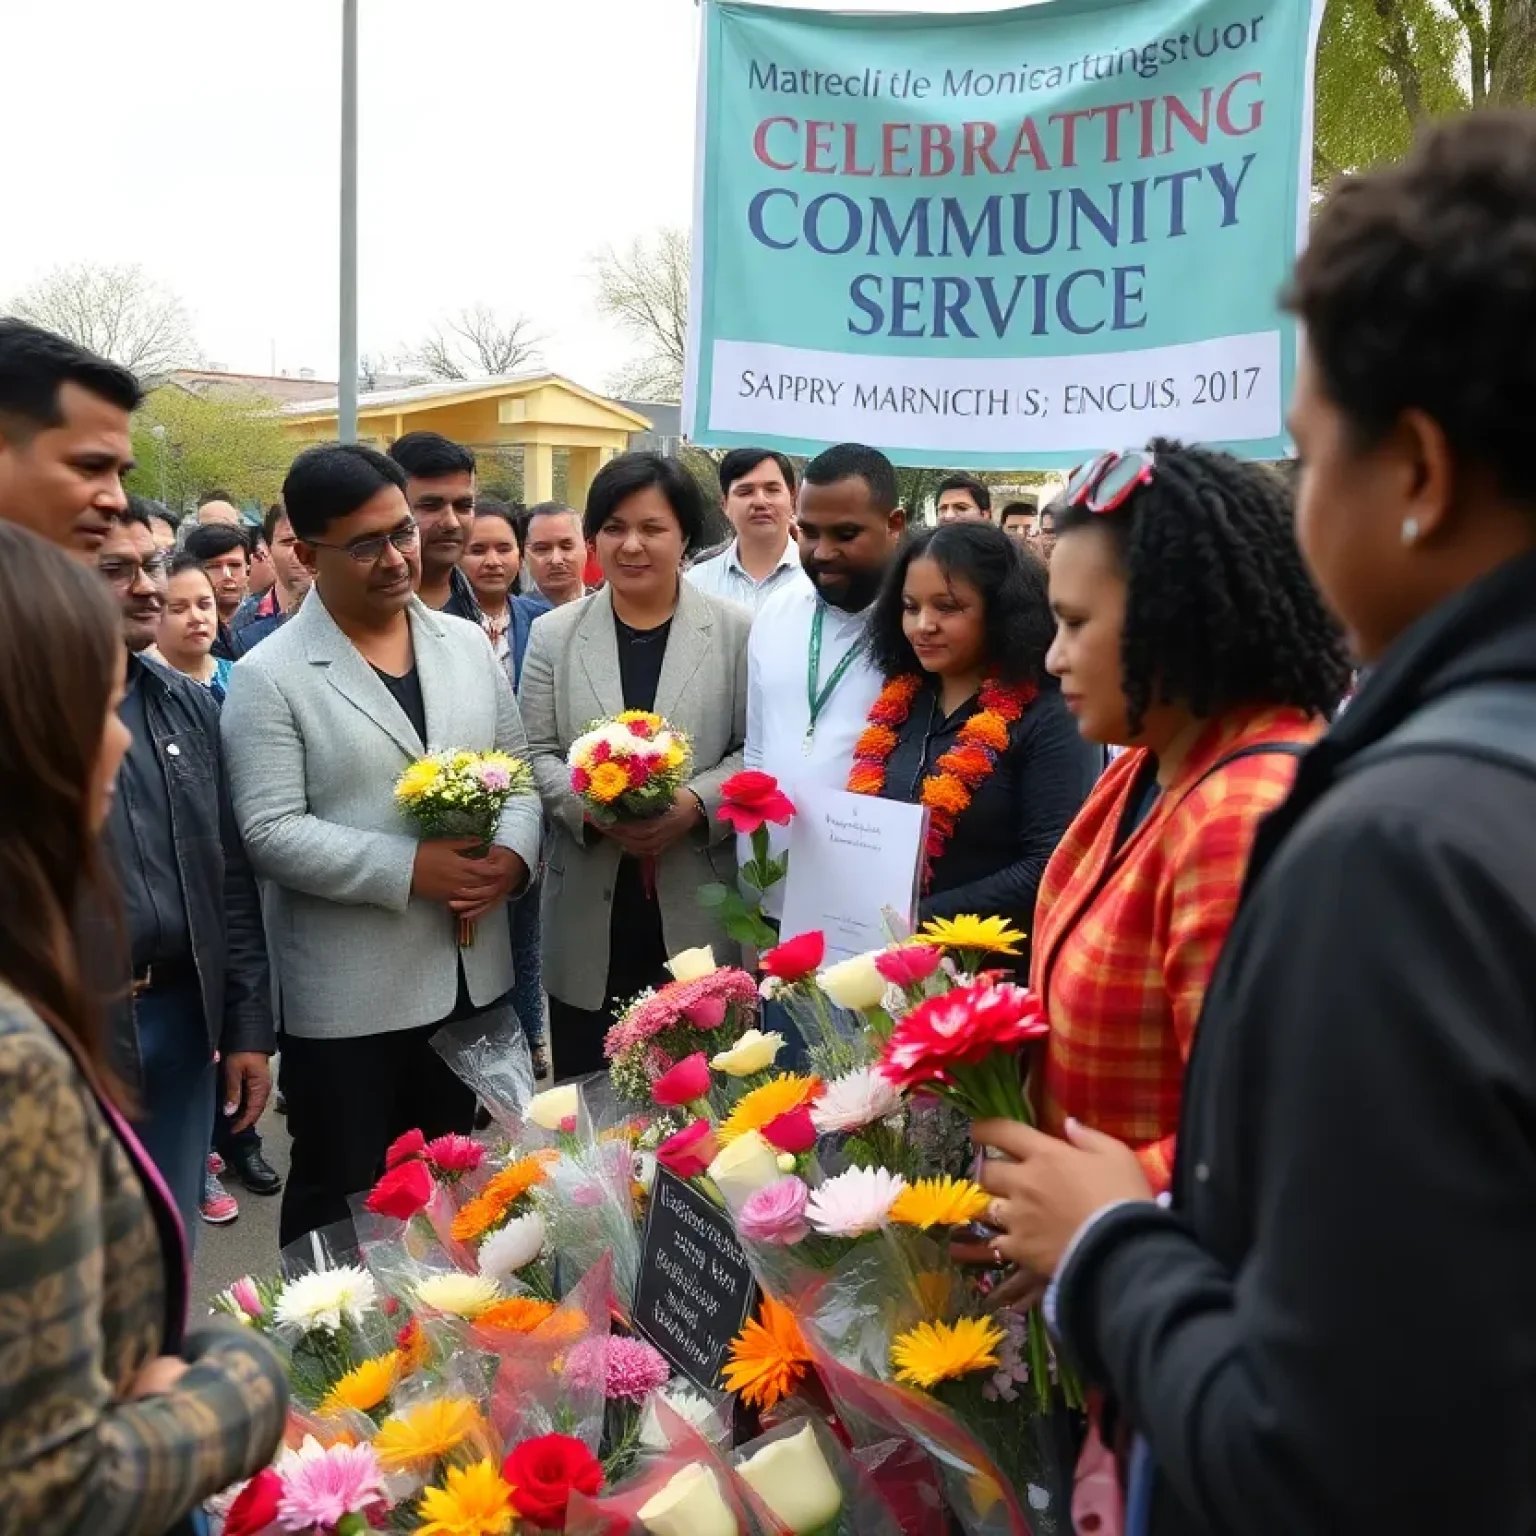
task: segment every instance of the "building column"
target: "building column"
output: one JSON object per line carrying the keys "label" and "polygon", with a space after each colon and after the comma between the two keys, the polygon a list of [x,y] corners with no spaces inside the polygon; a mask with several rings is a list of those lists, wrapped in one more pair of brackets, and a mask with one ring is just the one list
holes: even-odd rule
{"label": "building column", "polygon": [[583,510],[593,480],[603,461],[601,450],[587,447],[573,448],[568,449],[567,488],[568,498],[572,506],[579,510]]}
{"label": "building column", "polygon": [[523,498],[526,505],[530,506],[553,499],[554,492],[553,471],[553,448],[548,444],[528,442],[523,444]]}

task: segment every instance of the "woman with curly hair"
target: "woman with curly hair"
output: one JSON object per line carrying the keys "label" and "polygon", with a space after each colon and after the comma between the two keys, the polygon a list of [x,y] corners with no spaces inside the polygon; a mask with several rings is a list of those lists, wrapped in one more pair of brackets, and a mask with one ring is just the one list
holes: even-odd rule
{"label": "woman with curly hair", "polygon": [[870,616],[868,646],[885,683],[855,752],[849,790],[924,805],[931,812],[918,909],[921,920],[969,914],[1004,917],[1027,932],[1045,865],[1094,782],[1100,754],[1080,737],[1043,665],[1052,630],[1044,568],[990,523],[954,522],[919,534],[897,554]]}

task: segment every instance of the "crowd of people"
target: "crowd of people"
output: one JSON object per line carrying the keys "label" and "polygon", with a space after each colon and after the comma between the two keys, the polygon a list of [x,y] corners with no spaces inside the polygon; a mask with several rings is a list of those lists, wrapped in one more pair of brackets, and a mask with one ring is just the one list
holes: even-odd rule
{"label": "crowd of people", "polygon": [[[1300,475],[1162,439],[1087,462],[1048,509],[992,506],[984,483],[955,475],[940,488],[935,526],[912,528],[885,455],[847,443],[798,466],[769,449],[736,448],[718,466],[731,544],[696,562],[709,511],[698,481],[675,460],[634,452],[602,468],[583,507],[512,508],[479,496],[473,450],[433,434],[304,450],[256,534],[223,495],[181,527],[122,490],[140,385],[129,373],[29,324],[0,320],[0,1083],[0,1531],[167,1532],[272,1454],[284,1416],[283,1372],[249,1331],[187,1327],[187,1248],[207,1195],[210,1144],[251,1189],[276,1188],[253,1137],[278,1047],[293,1150],[280,1223],[285,1244],[343,1220],[401,1130],[470,1131],[477,1106],[429,1044],[444,1024],[522,1027],[556,1079],[596,1070],[615,1010],[692,946],[741,957],[696,888],[736,872],[720,787],[739,770],[926,805],[931,815],[918,915],[1004,917],[1031,936],[1018,964],[1051,1023],[1031,1078],[1039,1123],[978,1122],[989,1235],[961,1255],[1011,1268],[999,1305],[1037,1301],[1094,1394],[1079,1483],[1078,1529],[1156,1536],[1348,1530],[1521,1536],[1536,1527],[1536,819],[1536,492],[1523,409],[1536,380],[1536,117],[1486,113],[1435,128],[1401,165],[1354,178],[1323,205],[1285,301],[1305,331],[1291,415]],[[593,718],[653,708],[692,738],[693,776],[653,821],[597,827],[571,789],[566,753]],[[411,833],[392,804],[394,780],[423,750],[450,746],[527,758],[540,793],[510,802],[491,852]]]}

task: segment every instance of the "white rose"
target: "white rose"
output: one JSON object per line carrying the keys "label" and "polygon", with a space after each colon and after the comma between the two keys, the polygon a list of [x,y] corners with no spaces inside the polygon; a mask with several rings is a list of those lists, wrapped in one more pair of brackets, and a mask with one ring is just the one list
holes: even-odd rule
{"label": "white rose", "polygon": [[637,1152],[634,1159],[634,1180],[648,1193],[652,1190],[656,1176],[657,1162],[655,1155],[649,1152]]}
{"label": "white rose", "polygon": [[705,946],[684,951],[667,961],[667,967],[676,981],[683,982],[697,980],[712,974],[718,969],[711,947]]}
{"label": "white rose", "polygon": [[851,958],[820,972],[816,979],[822,991],[841,1007],[854,1011],[880,1007],[887,984],[874,964],[880,951],[872,951]]}
{"label": "white rose", "polygon": [[828,1464],[812,1424],[808,1421],[799,1432],[768,1444],[738,1466],[738,1472],[778,1520],[798,1536],[809,1536],[833,1525],[842,1507],[842,1495],[835,1476]]}
{"label": "white rose", "polygon": [[731,1048],[714,1056],[709,1063],[714,1069],[734,1077],[745,1077],[764,1070],[772,1064],[784,1045],[784,1037],[776,1032],[765,1033],[751,1028],[743,1034]]}
{"label": "white rose", "polygon": [[781,1177],[776,1151],[758,1131],[747,1131],[721,1150],[706,1171],[731,1210],[738,1210],[752,1194]]}
{"label": "white rose", "polygon": [[536,1211],[514,1218],[505,1226],[485,1239],[478,1250],[479,1274],[503,1280],[540,1257],[546,1241],[545,1223]]}
{"label": "white rose", "polygon": [[724,1499],[712,1471],[704,1465],[692,1464],[682,1469],[638,1511],[638,1520],[654,1536],[738,1536],[738,1526],[734,1514]]}
{"label": "white rose", "polygon": [[527,1118],[534,1124],[548,1131],[559,1131],[564,1122],[577,1116],[579,1108],[579,1090],[576,1084],[567,1084],[552,1088],[534,1096],[527,1109]]}

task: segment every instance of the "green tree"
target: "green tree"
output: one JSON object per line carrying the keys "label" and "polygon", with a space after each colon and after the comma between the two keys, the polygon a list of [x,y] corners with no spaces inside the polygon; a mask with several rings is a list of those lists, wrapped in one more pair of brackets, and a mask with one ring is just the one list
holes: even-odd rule
{"label": "green tree", "polygon": [[173,384],[154,390],[134,418],[132,434],[136,465],[127,487],[135,493],[164,500],[176,512],[192,507],[201,494],[223,488],[240,501],[253,500],[264,506],[277,499],[283,479],[297,449],[282,427],[275,402],[254,394],[220,394],[204,398]]}

